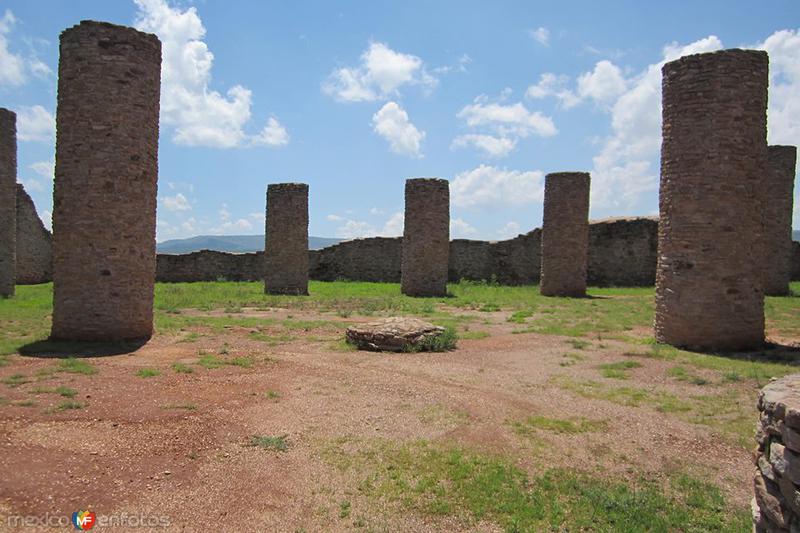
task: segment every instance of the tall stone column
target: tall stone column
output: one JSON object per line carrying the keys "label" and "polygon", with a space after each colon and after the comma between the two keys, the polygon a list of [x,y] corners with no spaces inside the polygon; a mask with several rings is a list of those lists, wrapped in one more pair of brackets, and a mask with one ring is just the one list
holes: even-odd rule
{"label": "tall stone column", "polygon": [[583,297],[586,293],[589,233],[588,217],[590,193],[590,174],[585,172],[563,172],[547,174],[545,182],[544,209],[543,214],[540,293],[547,296]]}
{"label": "tall stone column", "polygon": [[449,257],[449,226],[450,222],[449,203],[449,181],[442,179],[430,178],[406,179],[405,190],[405,212],[401,272],[401,292],[406,295],[426,297],[445,296],[447,292]]}
{"label": "tall stone column", "polygon": [[0,108],[0,297],[11,297],[15,294],[16,274],[16,190],[17,168],[16,114],[8,109]]}
{"label": "tall stone column", "polygon": [[265,293],[274,294],[308,295],[309,262],[308,233],[309,218],[308,211],[308,203],[309,185],[300,183],[268,184],[266,201],[265,262]]}
{"label": "tall stone column", "polygon": [[84,21],[61,33],[58,86],[56,165],[54,183],[53,240],[54,298],[52,339],[103,341],[147,338],[152,335],[155,264],[155,243],[161,55],[161,44],[156,36],[125,27],[99,22]]}
{"label": "tall stone column", "polygon": [[765,248],[764,261],[764,290],[766,295],[778,296],[790,294],[789,284],[791,276],[792,226],[793,197],[796,166],[796,146],[768,146],[769,169],[766,175],[767,181],[764,187],[765,198],[764,215],[764,244]]}
{"label": "tall stone column", "polygon": [[763,200],[767,169],[766,116],[768,77],[768,57],[766,52],[737,49],[686,56],[663,66],[662,96],[663,108],[660,197],[659,248],[656,282],[655,336],[657,341],[683,347],[707,350],[741,350],[757,348],[764,342],[764,304],[762,260]]}

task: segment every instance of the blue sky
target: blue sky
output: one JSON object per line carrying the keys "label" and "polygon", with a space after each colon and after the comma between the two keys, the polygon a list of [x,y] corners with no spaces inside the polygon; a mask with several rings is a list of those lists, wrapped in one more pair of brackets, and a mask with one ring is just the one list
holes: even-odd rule
{"label": "blue sky", "polygon": [[[502,240],[541,224],[544,173],[567,170],[589,170],[592,174],[591,218],[656,214],[660,142],[660,65],[683,54],[735,47],[767,48],[771,58],[769,141],[773,144],[800,144],[800,3],[796,1],[548,2],[411,1],[395,2],[243,2],[154,0],[12,0],[0,8],[0,104],[18,112],[20,180],[26,185],[48,227],[51,209],[58,33],[85,18],[129,25],[158,34],[163,43],[158,240],[211,233],[262,234],[266,184],[299,180],[310,184],[311,235],[346,237],[402,234],[403,184],[408,177],[440,176],[451,181],[451,236]],[[800,229],[800,188],[796,188],[794,227]]]}

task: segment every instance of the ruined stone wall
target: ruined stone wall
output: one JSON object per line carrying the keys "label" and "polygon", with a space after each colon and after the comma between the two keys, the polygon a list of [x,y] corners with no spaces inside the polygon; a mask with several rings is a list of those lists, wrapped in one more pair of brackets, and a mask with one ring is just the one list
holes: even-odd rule
{"label": "ruined stone wall", "polygon": [[299,183],[269,184],[267,191],[267,201],[265,244],[265,292],[272,294],[294,294],[303,295],[308,294],[308,223],[308,185]]}
{"label": "ruined stone wall", "polygon": [[757,450],[755,454],[754,497],[751,503],[755,533],[766,533],[778,531],[796,531],[800,524],[800,375],[794,374],[774,381],[764,387],[760,393],[758,403],[759,419],[756,425]]}
{"label": "ruined stone wall", "polygon": [[405,210],[401,273],[401,293],[411,296],[445,296],[447,291],[446,286],[448,276],[449,252],[449,226],[450,222],[449,203],[449,184],[447,180],[432,178],[406,179],[405,190]]}
{"label": "ruined stone wall", "polygon": [[264,252],[237,254],[206,250],[185,254],[157,254],[156,280],[160,282],[227,281],[260,281],[264,279]]}
{"label": "ruined stone wall", "polygon": [[650,286],[654,284],[657,259],[658,229],[658,217],[631,217],[629,218],[612,218],[591,222],[589,228],[588,267],[588,283],[593,286]]}
{"label": "ruined stone wall", "polygon": [[541,277],[540,290],[541,294],[547,296],[563,296],[580,297],[586,294],[588,256],[588,241],[589,235],[588,222],[590,183],[590,175],[584,172],[564,172],[547,174],[545,184],[542,237]]}
{"label": "ruined stone wall", "polygon": [[152,333],[155,268],[155,238],[161,54],[161,44],[157,37],[126,27],[91,21],[85,21],[61,33],[58,81],[57,132],[53,225],[54,232],[53,253],[54,300],[52,338],[79,340],[117,340],[149,337]]}
{"label": "ruined stone wall", "polygon": [[756,348],[764,342],[764,305],[762,262],[753,259],[763,254],[763,192],[767,170],[766,117],[768,75],[768,56],[762,51],[728,50],[718,52],[686,56],[663,66],[662,91],[663,109],[660,196],[659,251],[656,283],[656,309],[655,332],[657,341],[684,347],[723,350]]}
{"label": "ruined stone wall", "polygon": [[52,281],[52,237],[50,233],[45,227],[37,213],[34,203],[21,184],[17,184],[16,242],[17,244],[16,263],[17,284],[36,284]]}
{"label": "ruined stone wall", "polygon": [[789,295],[789,282],[791,277],[792,221],[793,200],[797,149],[793,146],[768,146],[769,163],[764,188],[765,197],[764,220],[764,291],[766,295]]}
{"label": "ruined stone wall", "polygon": [[383,281],[399,282],[401,278],[402,244],[402,238],[392,238],[376,237],[346,241],[323,249],[310,252],[310,277],[316,280],[331,281],[340,280],[353,280],[378,282]]}
{"label": "ruined stone wall", "polygon": [[14,295],[16,280],[16,191],[17,157],[16,128],[16,114],[8,109],[0,108],[0,297],[9,297]]}

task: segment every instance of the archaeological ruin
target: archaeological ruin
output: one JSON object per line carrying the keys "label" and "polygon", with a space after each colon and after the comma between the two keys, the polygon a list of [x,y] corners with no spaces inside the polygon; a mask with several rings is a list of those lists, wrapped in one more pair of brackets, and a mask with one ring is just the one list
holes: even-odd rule
{"label": "archaeological ruin", "polygon": [[768,75],[768,57],[766,52],[737,49],[685,56],[663,66],[662,94],[663,108],[660,196],[659,250],[656,280],[656,304],[655,335],[657,341],[687,348],[719,350],[743,350],[757,348],[764,343],[764,300],[762,263],[752,259],[760,254],[763,231],[763,192],[767,167],[766,118]]}
{"label": "archaeological ruin", "polygon": [[0,108],[0,297],[10,297],[15,294],[16,274],[16,186],[17,162],[16,114],[8,109]]}
{"label": "archaeological ruin", "polygon": [[401,290],[404,295],[422,297],[443,296],[447,295],[447,288],[449,257],[449,227],[450,221],[449,182],[443,179],[430,178],[406,179],[405,190],[405,211],[401,267]]}
{"label": "archaeological ruin", "polygon": [[23,185],[18,183],[17,186],[16,205],[16,284],[36,284],[52,281],[52,237],[37,213],[34,202],[25,190]]}
{"label": "archaeological ruin", "polygon": [[56,126],[57,134],[53,221],[53,264],[54,298],[51,336],[55,339],[98,341],[146,338],[152,335],[155,268],[155,239],[161,58],[161,44],[157,37],[126,27],[91,21],[85,21],[61,33]]}
{"label": "archaeological ruin", "polygon": [[765,295],[781,296],[790,294],[789,284],[791,277],[792,227],[793,198],[796,167],[796,146],[768,146],[768,171],[766,175],[766,182],[763,188],[765,196],[764,221],[764,286]]}
{"label": "archaeological ruin", "polygon": [[308,295],[308,226],[309,222],[308,209],[308,200],[309,188],[307,184],[297,183],[268,184],[266,203],[266,222],[264,264],[265,293],[273,294]]}
{"label": "archaeological ruin", "polygon": [[585,172],[562,172],[547,174],[545,181],[543,220],[541,243],[541,268],[540,291],[542,295],[551,296],[582,297],[586,295],[589,236],[588,218],[590,191],[590,174]]}

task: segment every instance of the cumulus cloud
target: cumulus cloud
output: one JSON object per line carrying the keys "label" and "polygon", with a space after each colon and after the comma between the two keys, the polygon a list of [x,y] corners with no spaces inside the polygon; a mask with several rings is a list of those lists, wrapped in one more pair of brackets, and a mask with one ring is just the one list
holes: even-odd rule
{"label": "cumulus cloud", "polygon": [[457,116],[465,121],[470,127],[487,127],[501,135],[513,135],[524,138],[533,135],[548,137],[556,135],[558,131],[551,118],[544,115],[537,111],[531,112],[520,102],[508,105],[496,102],[489,102],[487,97],[481,95],[473,103],[462,108]]}
{"label": "cumulus cloud", "polygon": [[6,9],[4,14],[0,21],[0,86],[4,85],[17,86],[22,85],[25,81],[25,63],[23,58],[19,55],[12,53],[9,49],[7,36],[16,22],[16,18],[10,10]]}
{"label": "cumulus cloud", "polygon": [[[334,70],[322,86],[324,92],[339,101],[347,102],[370,101],[395,97],[403,85],[420,85],[428,89],[434,88],[438,82],[425,68],[423,60],[417,56],[394,51],[387,44],[373,41],[362,54],[359,65],[355,67],[344,67]],[[466,60],[461,64],[466,65]]]}
{"label": "cumulus cloud", "polygon": [[537,42],[545,46],[549,46],[550,32],[547,28],[543,27],[539,27],[535,29],[529,30],[529,35]]}
{"label": "cumulus cloud", "polygon": [[800,141],[800,122],[797,118],[800,114],[800,29],[777,31],[755,47],[768,51],[770,58],[770,75],[768,121],[768,136],[770,144],[790,144],[797,145]]}
{"label": "cumulus cloud", "polygon": [[138,8],[135,25],[138,29],[157,34],[162,42],[162,59],[161,118],[163,123],[174,127],[173,139],[177,144],[223,148],[263,145],[268,146],[282,146],[288,143],[288,134],[275,118],[270,118],[266,126],[259,134],[251,135],[244,131],[251,118],[252,91],[240,85],[234,85],[223,94],[210,88],[214,55],[203,40],[206,30],[194,6],[183,10],[171,7],[165,0],[134,0]]}
{"label": "cumulus cloud", "polygon": [[183,194],[179,193],[174,196],[169,196],[163,197],[162,201],[164,208],[170,211],[187,211],[192,209],[190,204],[186,197]]}
{"label": "cumulus cloud", "polygon": [[509,138],[482,134],[465,134],[455,138],[452,143],[451,148],[462,148],[472,146],[478,149],[489,157],[501,158],[507,156],[516,146],[518,140]]}
{"label": "cumulus cloud", "polygon": [[421,150],[421,145],[426,133],[417,129],[409,120],[408,114],[397,102],[388,102],[373,116],[372,121],[374,131],[389,142],[390,148],[395,153],[412,157],[422,157]]}
{"label": "cumulus cloud", "polygon": [[605,104],[611,103],[622,94],[624,93],[627,87],[627,83],[620,68],[606,59],[597,63],[593,71],[582,74],[578,79],[578,93],[581,98],[590,98],[600,103]]}
{"label": "cumulus cloud", "polygon": [[477,229],[461,218],[452,218],[450,222],[450,238],[462,239],[476,236],[478,232]]}
{"label": "cumulus cloud", "polygon": [[42,161],[36,162],[28,166],[31,169],[42,177],[47,179],[52,180],[54,176],[55,165],[55,161],[49,160],[51,161]]}
{"label": "cumulus cloud", "polygon": [[513,238],[517,236],[521,233],[519,223],[514,221],[510,221],[504,226],[497,230],[496,233],[499,239],[508,239]]}
{"label": "cumulus cloud", "polygon": [[52,142],[55,137],[55,117],[42,106],[38,105],[21,107],[17,112],[17,129],[18,139],[22,141],[29,141]]}
{"label": "cumulus cloud", "polygon": [[566,86],[570,79],[567,75],[557,75],[553,73],[547,72],[541,75],[538,83],[528,87],[525,94],[527,98],[536,99],[540,99],[550,96],[554,96],[558,99],[560,107],[567,109],[571,108],[580,103],[581,98]]}
{"label": "cumulus cloud", "polygon": [[477,168],[457,174],[450,184],[451,197],[453,204],[458,207],[501,207],[516,206],[539,202],[543,201],[543,182],[544,174],[540,171],[524,171],[510,170],[482,164]]}
{"label": "cumulus cloud", "polygon": [[386,221],[382,227],[377,227],[370,223],[365,221],[347,218],[335,215],[333,219],[329,217],[330,221],[343,222],[336,228],[335,233],[337,237],[345,239],[363,238],[379,236],[386,237],[391,237],[402,236],[403,232],[404,216],[403,212],[394,212]]}

